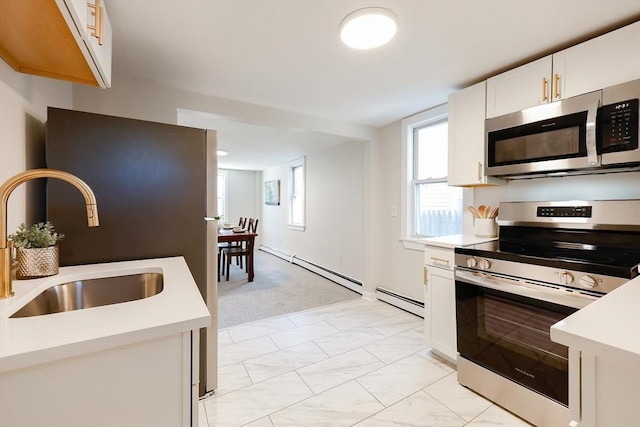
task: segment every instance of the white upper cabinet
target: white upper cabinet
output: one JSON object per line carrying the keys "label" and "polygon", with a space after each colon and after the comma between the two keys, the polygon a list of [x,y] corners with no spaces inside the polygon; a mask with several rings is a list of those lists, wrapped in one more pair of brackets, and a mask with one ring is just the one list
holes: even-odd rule
{"label": "white upper cabinet", "polygon": [[633,24],[559,52],[553,55],[553,64],[554,72],[560,76],[559,94],[561,98],[567,98],[640,78],[640,21]]}
{"label": "white upper cabinet", "polygon": [[549,102],[551,89],[552,57],[548,56],[487,79],[486,102],[486,118],[499,116]]}
{"label": "white upper cabinet", "polygon": [[490,118],[522,110],[531,107],[575,96],[617,84],[640,78],[640,21],[556,53],[492,77],[487,80],[487,92],[486,117]]}
{"label": "white upper cabinet", "polygon": [[472,186],[501,184],[502,180],[487,177],[484,173],[485,151],[485,134],[484,130],[485,114],[485,83],[484,81],[449,95],[448,104],[448,186]]}

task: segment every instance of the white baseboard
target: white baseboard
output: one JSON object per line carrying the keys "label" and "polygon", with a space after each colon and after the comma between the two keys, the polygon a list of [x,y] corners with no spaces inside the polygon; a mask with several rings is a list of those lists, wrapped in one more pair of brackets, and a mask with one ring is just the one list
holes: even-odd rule
{"label": "white baseboard", "polygon": [[361,294],[363,293],[362,284],[361,282],[336,272],[329,269],[299,258],[294,255],[293,258],[293,263],[341,285],[351,290]]}
{"label": "white baseboard", "polygon": [[302,259],[298,257],[264,245],[261,245],[259,249],[292,263],[300,266],[325,278],[341,285],[351,290],[360,294],[363,294],[363,287],[361,282],[357,280],[341,274],[329,269]]}
{"label": "white baseboard", "polygon": [[279,250],[264,245],[260,245],[259,249],[285,260],[291,263],[293,262],[293,255],[288,254]]}
{"label": "white baseboard", "polygon": [[385,288],[377,287],[375,296],[377,299],[388,303],[420,317],[424,318],[424,303]]}

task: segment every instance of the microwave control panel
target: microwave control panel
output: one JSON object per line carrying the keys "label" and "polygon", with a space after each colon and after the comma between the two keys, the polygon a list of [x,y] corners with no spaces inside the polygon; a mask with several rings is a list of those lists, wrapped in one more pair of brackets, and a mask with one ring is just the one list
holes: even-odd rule
{"label": "microwave control panel", "polygon": [[599,113],[600,137],[602,152],[608,152],[632,150],[638,148],[638,134],[639,126],[638,122],[639,114],[639,99],[632,99],[601,107]]}

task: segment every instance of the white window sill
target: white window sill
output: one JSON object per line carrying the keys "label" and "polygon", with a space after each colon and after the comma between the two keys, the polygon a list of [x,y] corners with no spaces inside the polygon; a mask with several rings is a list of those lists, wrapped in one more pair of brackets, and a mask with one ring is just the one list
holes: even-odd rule
{"label": "white window sill", "polygon": [[303,232],[304,231],[305,231],[306,226],[302,225],[300,225],[288,224],[288,227],[290,230]]}

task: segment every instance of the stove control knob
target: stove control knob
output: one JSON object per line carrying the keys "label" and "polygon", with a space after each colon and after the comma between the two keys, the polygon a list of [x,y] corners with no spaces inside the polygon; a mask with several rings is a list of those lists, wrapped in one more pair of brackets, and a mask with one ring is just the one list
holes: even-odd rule
{"label": "stove control knob", "polygon": [[480,268],[484,270],[488,270],[491,266],[491,262],[487,259],[482,259],[480,262]]}
{"label": "stove control knob", "polygon": [[597,286],[597,280],[591,276],[589,275],[584,275],[586,276],[582,276],[579,280],[581,286],[588,288],[592,288],[596,286]]}
{"label": "stove control knob", "polygon": [[466,263],[468,268],[475,268],[478,264],[478,262],[476,258],[474,257],[469,257],[471,258],[467,258]]}
{"label": "stove control knob", "polygon": [[574,278],[571,274],[571,273],[565,271],[561,273],[561,283],[565,285],[571,284],[574,280]]}

